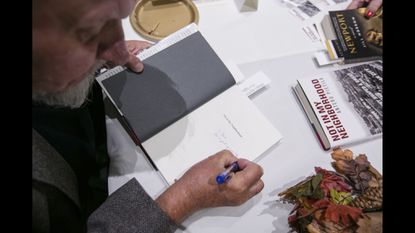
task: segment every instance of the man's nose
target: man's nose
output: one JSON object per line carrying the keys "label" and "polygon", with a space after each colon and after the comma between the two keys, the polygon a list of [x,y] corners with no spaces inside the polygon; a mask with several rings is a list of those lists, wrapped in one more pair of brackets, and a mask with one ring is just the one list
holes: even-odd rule
{"label": "man's nose", "polygon": [[123,65],[127,63],[129,58],[129,53],[128,51],[124,40],[122,40],[115,43],[114,44],[99,55],[99,58],[104,60],[115,65]]}

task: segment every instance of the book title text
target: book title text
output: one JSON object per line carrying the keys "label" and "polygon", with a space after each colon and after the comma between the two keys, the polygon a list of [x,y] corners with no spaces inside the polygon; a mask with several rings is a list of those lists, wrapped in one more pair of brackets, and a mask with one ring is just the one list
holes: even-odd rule
{"label": "book title text", "polygon": [[319,97],[320,102],[314,102],[314,106],[317,111],[316,112],[323,125],[327,130],[329,134],[328,136],[333,140],[331,141],[337,141],[348,138],[349,136],[347,131],[339,118],[335,109],[336,108],[332,102],[328,92],[324,87],[325,86],[321,83],[325,81],[323,80],[316,79],[311,80],[311,81]]}

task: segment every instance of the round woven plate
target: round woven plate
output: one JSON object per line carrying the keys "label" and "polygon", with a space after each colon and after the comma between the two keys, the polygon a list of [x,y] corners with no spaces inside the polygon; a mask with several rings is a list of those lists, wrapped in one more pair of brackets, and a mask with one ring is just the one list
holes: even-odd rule
{"label": "round woven plate", "polygon": [[135,31],[140,35],[148,40],[157,41],[167,36],[181,28],[193,22],[197,24],[199,19],[199,14],[197,8],[191,0],[141,0],[136,5],[133,11],[130,15],[130,21]]}

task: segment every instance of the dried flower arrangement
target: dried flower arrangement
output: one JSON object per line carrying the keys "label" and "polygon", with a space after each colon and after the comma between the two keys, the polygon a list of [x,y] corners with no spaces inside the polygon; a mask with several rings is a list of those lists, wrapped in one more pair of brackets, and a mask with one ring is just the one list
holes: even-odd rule
{"label": "dried flower arrangement", "polygon": [[383,185],[382,176],[375,168],[371,166],[365,154],[360,154],[354,158],[353,152],[349,150],[335,149],[331,154],[334,161],[332,165],[335,171],[330,171],[317,167],[315,169],[316,174],[307,178],[299,183],[278,194],[283,202],[291,203],[295,205],[288,219],[290,226],[294,231],[301,232],[323,233],[324,232],[337,233],[359,232],[382,232],[382,205]]}

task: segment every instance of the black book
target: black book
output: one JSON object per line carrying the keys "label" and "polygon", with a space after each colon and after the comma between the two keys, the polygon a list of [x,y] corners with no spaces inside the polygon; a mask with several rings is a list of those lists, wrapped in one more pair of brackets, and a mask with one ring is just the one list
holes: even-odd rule
{"label": "black book", "polygon": [[381,7],[371,18],[366,18],[364,15],[366,8],[359,8],[359,9],[332,11],[330,11],[328,15],[323,18],[321,25],[324,32],[325,39],[325,44],[327,48],[330,59],[335,60],[339,59],[346,64],[351,63],[362,62],[381,59],[383,51],[383,11]]}

